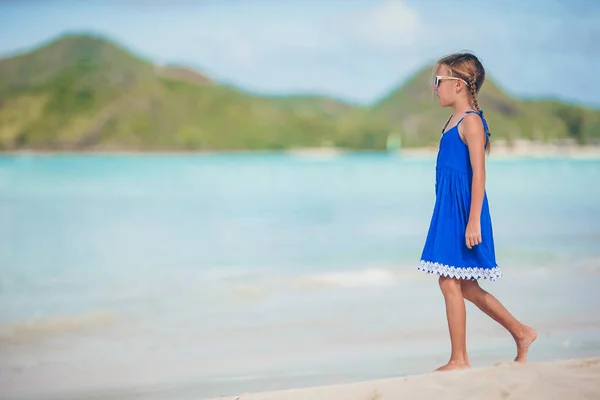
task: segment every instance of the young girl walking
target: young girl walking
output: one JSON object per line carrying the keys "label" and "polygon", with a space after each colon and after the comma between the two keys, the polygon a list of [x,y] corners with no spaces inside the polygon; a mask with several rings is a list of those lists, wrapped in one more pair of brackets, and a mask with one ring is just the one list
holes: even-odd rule
{"label": "young girl walking", "polygon": [[514,360],[518,362],[526,362],[528,349],[537,336],[536,331],[520,322],[492,295],[478,285],[479,278],[494,281],[503,275],[496,262],[491,219],[485,187],[485,154],[490,148],[490,135],[487,123],[478,105],[477,95],[485,79],[485,70],[478,58],[471,53],[459,53],[447,56],[438,61],[432,87],[441,107],[451,107],[453,112],[442,131],[436,166],[436,200],[430,225],[420,262],[419,270],[439,274],[439,284],[444,297],[451,342],[451,354],[449,362],[437,370],[450,370],[470,367],[466,346],[466,312],[464,299],[468,300],[508,330],[516,342],[517,354]]}

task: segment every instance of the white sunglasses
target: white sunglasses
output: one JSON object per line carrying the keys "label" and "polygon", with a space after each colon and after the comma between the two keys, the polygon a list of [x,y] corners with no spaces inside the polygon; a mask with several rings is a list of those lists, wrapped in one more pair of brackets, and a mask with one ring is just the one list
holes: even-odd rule
{"label": "white sunglasses", "polygon": [[446,79],[449,80],[458,80],[462,81],[468,86],[469,86],[467,82],[466,81],[462,79],[457,77],[441,76],[436,75],[435,77],[434,75],[433,86],[435,88],[437,88],[442,80]]}

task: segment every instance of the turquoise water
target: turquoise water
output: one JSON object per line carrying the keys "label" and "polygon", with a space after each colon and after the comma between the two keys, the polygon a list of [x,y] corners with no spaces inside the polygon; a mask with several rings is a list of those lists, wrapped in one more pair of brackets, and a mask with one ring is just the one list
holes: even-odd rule
{"label": "turquoise water", "polygon": [[[449,348],[443,302],[435,277],[416,270],[434,202],[434,158],[409,159],[377,154],[358,154],[319,159],[282,154],[220,155],[82,156],[0,156],[0,385],[6,398],[145,398],[192,399],[249,391],[353,381],[429,371],[448,360]],[[488,159],[487,183],[498,261],[505,275],[498,283],[482,283],[518,317],[541,333],[529,357],[534,361],[600,354],[600,160],[546,159],[494,159]],[[472,363],[478,367],[512,359],[514,351],[510,336],[470,304],[468,309],[469,349]]]}

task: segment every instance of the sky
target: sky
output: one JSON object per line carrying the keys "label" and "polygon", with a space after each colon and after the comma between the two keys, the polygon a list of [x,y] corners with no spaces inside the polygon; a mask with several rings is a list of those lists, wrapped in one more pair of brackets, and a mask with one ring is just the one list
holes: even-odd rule
{"label": "sky", "polygon": [[550,97],[600,108],[600,80],[597,75],[600,49],[600,0],[333,0],[85,0],[0,0],[0,57],[6,57],[32,48],[66,33],[96,33],[107,37],[135,53],[156,63],[186,65],[199,70],[214,79],[261,93],[319,93],[357,103],[370,104],[380,99],[415,73],[446,54],[463,50],[474,51],[486,68],[487,74],[511,95],[530,98]]}

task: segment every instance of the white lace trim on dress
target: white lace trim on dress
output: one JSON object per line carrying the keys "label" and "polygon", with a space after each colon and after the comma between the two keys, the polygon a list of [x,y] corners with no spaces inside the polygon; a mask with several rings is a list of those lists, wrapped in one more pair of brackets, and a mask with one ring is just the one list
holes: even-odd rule
{"label": "white lace trim on dress", "polygon": [[491,281],[496,281],[496,279],[502,277],[502,273],[499,267],[490,268],[470,267],[457,267],[429,261],[421,260],[418,269],[419,270],[429,273],[436,273],[439,275],[455,278],[464,279],[487,279]]}

